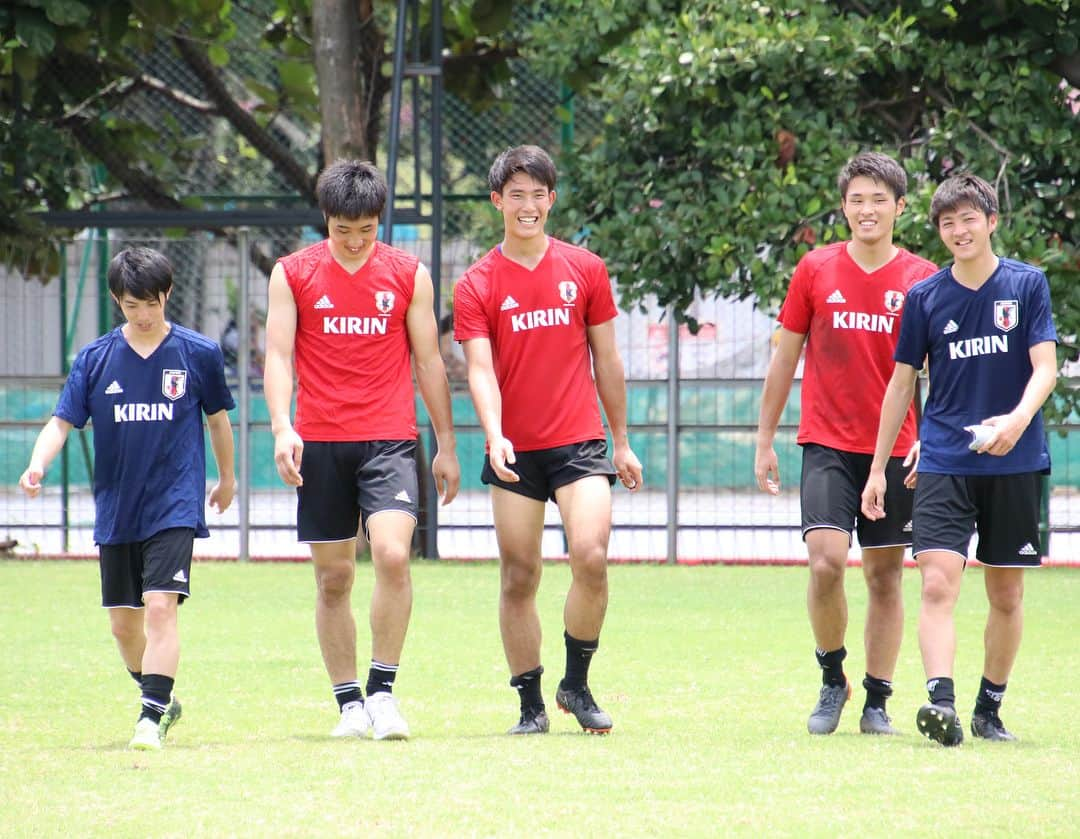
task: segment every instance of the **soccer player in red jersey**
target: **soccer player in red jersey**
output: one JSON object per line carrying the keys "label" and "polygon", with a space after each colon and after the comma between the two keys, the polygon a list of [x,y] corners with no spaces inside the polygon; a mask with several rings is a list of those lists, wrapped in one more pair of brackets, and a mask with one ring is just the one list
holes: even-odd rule
{"label": "soccer player in red jersey", "polygon": [[853,691],[843,669],[847,608],[843,581],[853,528],[858,533],[869,600],[864,634],[867,696],[859,726],[864,734],[896,734],[885,708],[901,642],[903,625],[902,576],[904,551],[911,543],[912,491],[918,454],[913,403],[909,405],[889,461],[889,517],[874,522],[860,513],[861,494],[874,452],[880,404],[893,369],[893,358],[905,296],[910,286],[934,273],[937,266],[893,244],[894,223],[904,208],[907,179],[902,166],[884,154],[864,151],[843,167],[838,179],[842,210],[851,228],[851,239],[812,250],[799,261],[779,316],[779,339],[762,391],[754,469],[759,488],[776,495],[781,481],[773,441],[804,345],[806,349],[797,442],[803,447],[800,494],[803,537],[807,545],[810,575],[807,603],[823,685],[807,726],[810,734],[830,734],[838,727],[841,711]]}
{"label": "soccer player in red jersey", "polygon": [[[316,629],[323,657],[342,716],[332,735],[406,739],[410,732],[392,693],[411,611],[410,547],[417,517],[416,426],[412,370],[434,427],[438,445],[431,469],[444,505],[454,499],[460,484],[448,383],[439,349],[431,276],[416,257],[377,241],[379,219],[387,196],[387,183],[375,167],[368,162],[341,160],[324,169],[317,182],[317,198],[328,227],[328,238],[279,260],[270,277],[264,388],[274,434],[276,467],[285,484],[297,487],[297,540],[310,544],[317,586]],[[357,677],[355,620],[350,609],[359,519],[370,544],[375,581],[370,607],[372,658],[364,698]],[[290,418],[294,364],[298,382],[295,427]]]}
{"label": "soccer player in red jersey", "polygon": [[[481,479],[490,486],[501,568],[499,618],[504,650],[520,702],[520,718],[509,734],[547,733],[549,725],[541,690],[541,626],[535,602],[542,570],[541,545],[546,500],[556,501],[566,533],[572,577],[564,608],[566,668],[555,702],[588,732],[605,733],[613,727],[611,717],[596,705],[587,682],[589,664],[597,647],[608,598],[606,567],[611,521],[611,487],[616,475],[631,492],[643,486],[642,468],[628,441],[624,370],[615,342],[614,319],[617,313],[605,264],[598,256],[545,234],[545,222],[555,199],[556,168],[547,152],[535,146],[518,146],[501,153],[489,171],[490,198],[503,217],[504,240],[465,272],[454,291],[455,338],[464,345],[471,396],[486,437],[487,453]],[[613,438],[613,458],[609,460],[597,397],[599,393]]]}

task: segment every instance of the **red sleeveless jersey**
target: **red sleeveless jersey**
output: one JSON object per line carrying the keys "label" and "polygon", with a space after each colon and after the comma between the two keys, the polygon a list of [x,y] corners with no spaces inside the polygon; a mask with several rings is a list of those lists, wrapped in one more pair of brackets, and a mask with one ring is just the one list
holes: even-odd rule
{"label": "red sleeveless jersey", "polygon": [[279,259],[296,303],[297,319],[294,356],[298,382],[295,428],[304,441],[412,440],[417,436],[410,347],[406,326],[406,313],[413,295],[418,258],[377,241],[366,263],[351,275],[333,257],[325,240]]}
{"label": "red sleeveless jersey", "polygon": [[533,271],[503,256],[496,247],[467,270],[454,289],[455,339],[461,341],[481,337],[491,340],[494,367],[501,394],[503,435],[520,451],[539,450],[605,437],[592,368],[586,328],[613,319],[617,314],[607,270],[601,258],[586,250],[550,237],[546,253]]}
{"label": "red sleeveless jersey", "polygon": [[[808,252],[798,263],[778,319],[788,331],[807,335],[801,397],[801,415],[797,443],[814,443],[853,453],[874,453],[882,399],[894,368],[893,356],[899,336],[900,318],[906,295],[912,285],[936,272],[936,265],[901,248],[891,262],[868,274],[847,254],[847,242],[838,242]],[[891,455],[906,455],[917,437],[913,405],[906,415]]]}

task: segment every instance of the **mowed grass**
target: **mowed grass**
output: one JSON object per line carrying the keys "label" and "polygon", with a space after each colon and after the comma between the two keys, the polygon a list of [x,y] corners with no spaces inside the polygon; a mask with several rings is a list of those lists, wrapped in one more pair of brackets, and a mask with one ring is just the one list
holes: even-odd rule
{"label": "mowed grass", "polygon": [[[915,632],[919,574],[906,571],[907,630],[890,711],[907,736],[885,740],[858,735],[861,688],[833,737],[810,738],[804,727],[819,684],[805,612],[805,568],[619,566],[610,569],[611,603],[590,681],[617,724],[611,737],[587,736],[554,707],[553,693],[562,669],[561,609],[570,574],[566,565],[546,566],[540,596],[551,735],[509,739],[517,708],[499,642],[496,614],[497,566],[414,563],[415,610],[396,690],[414,734],[409,742],[335,741],[327,736],[337,716],[313,632],[313,578],[308,565],[198,563],[193,570],[194,598],[181,609],[182,659],[177,689],[186,710],[163,753],[135,753],[125,749],[137,712],[137,689],[121,666],[99,602],[96,562],[6,562],[0,570],[0,836],[720,836],[856,836],[860,835],[1075,836],[1080,832],[1080,738],[1076,721],[1080,572],[1050,568],[1027,574],[1027,631],[1002,715],[1023,742],[1006,745],[967,741],[961,749],[943,749],[915,734],[914,713],[925,697]],[[966,728],[980,673],[985,600],[981,570],[967,570],[958,613],[958,694]],[[849,676],[861,681],[864,590],[859,569],[849,569]],[[354,599],[364,666],[371,568],[360,564]]]}

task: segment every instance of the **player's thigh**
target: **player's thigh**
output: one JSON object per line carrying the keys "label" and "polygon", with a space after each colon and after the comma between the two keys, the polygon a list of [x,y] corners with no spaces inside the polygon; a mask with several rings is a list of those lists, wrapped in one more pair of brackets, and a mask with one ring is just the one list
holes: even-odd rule
{"label": "player's thigh", "polygon": [[194,528],[170,528],[156,533],[139,544],[143,555],[143,599],[145,604],[148,595],[155,593],[174,595],[180,604],[190,596],[190,578],[194,540]]}
{"label": "player's thigh", "polygon": [[[860,545],[864,550],[870,548],[890,549],[898,547],[901,558],[904,548],[912,544],[914,491],[904,485],[904,478],[908,470],[903,464],[903,457],[890,457],[886,465],[886,489],[884,501],[885,517],[878,520],[871,520],[862,515],[861,510],[857,512],[856,528]],[[859,482],[863,487],[869,474],[871,455],[855,456]]]}
{"label": "player's thigh", "polygon": [[932,551],[945,551],[957,554],[966,561],[971,538],[974,534],[978,510],[970,494],[968,481],[965,477],[930,473],[920,473],[914,496],[912,553],[918,562],[921,554]]}
{"label": "player's thigh", "polygon": [[366,531],[371,549],[372,559],[377,571],[382,564],[407,564],[416,523],[415,517],[407,512],[396,510],[384,510],[372,514],[366,521]]}
{"label": "player's thigh", "polygon": [[321,590],[340,592],[350,592],[355,577],[356,555],[356,537],[328,542],[314,542],[310,544],[313,568],[318,585]]}
{"label": "player's thigh", "polygon": [[1041,473],[1021,473],[986,477],[974,480],[976,504],[979,510],[977,524],[979,539],[976,555],[981,563],[1002,568],[1013,567],[1038,567],[1041,563],[1039,521],[1041,512],[1042,486],[1043,482]]}
{"label": "player's thigh", "polygon": [[492,510],[501,559],[503,563],[531,565],[540,562],[545,506],[545,502],[516,492],[493,485],[491,489]]}
{"label": "player's thigh", "polygon": [[804,539],[814,530],[822,528],[844,531],[850,542],[850,535],[854,529],[861,496],[862,485],[858,483],[858,477],[849,453],[814,444],[808,444],[803,447],[802,468],[800,483],[801,522]]}
{"label": "player's thigh", "polygon": [[[125,543],[121,544],[99,545],[99,561],[101,584],[102,606],[111,610],[115,608],[142,609],[143,577],[143,558],[139,543]],[[140,623],[142,619],[140,611]]]}
{"label": "player's thigh", "polygon": [[555,495],[566,534],[572,560],[577,555],[594,551],[598,549],[606,552],[611,528],[611,486],[607,475],[590,475],[556,488]]}
{"label": "player's thigh", "polygon": [[331,543],[355,538],[359,527],[360,509],[357,485],[357,475],[361,462],[363,444],[350,442],[306,442],[301,468],[303,483],[297,490],[297,540],[302,543]]}
{"label": "player's thigh", "polygon": [[[416,440],[402,441],[372,441],[362,444],[363,456],[356,473],[356,488],[361,514],[362,531],[375,550],[377,538],[370,530],[371,523],[375,518],[388,513],[398,514],[391,519],[397,524],[384,525],[382,532],[385,538],[393,540],[405,526],[409,528],[407,540],[411,540],[417,517],[419,489],[416,460]],[[389,550],[394,543],[384,541],[381,546]],[[401,520],[401,515],[411,520],[411,525]]]}

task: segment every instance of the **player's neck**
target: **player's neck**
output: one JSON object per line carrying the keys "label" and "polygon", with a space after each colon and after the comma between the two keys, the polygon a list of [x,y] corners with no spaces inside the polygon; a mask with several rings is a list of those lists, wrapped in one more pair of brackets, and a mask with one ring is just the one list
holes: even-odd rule
{"label": "player's neck", "polygon": [[971,289],[978,289],[993,275],[999,264],[999,260],[994,251],[988,250],[971,259],[955,261],[952,267],[953,278],[962,285]]}
{"label": "player's neck", "polygon": [[335,247],[334,242],[329,242],[329,250],[332,257],[347,273],[354,274],[362,268],[370,258],[376,247],[376,243],[372,242],[371,246],[359,254],[355,255],[350,254],[342,248]]}
{"label": "player's neck", "polygon": [[500,251],[504,257],[525,267],[532,270],[542,261],[549,245],[549,237],[545,234],[540,236],[535,236],[524,239],[506,235],[499,246]]}
{"label": "player's neck", "polygon": [[140,330],[134,329],[130,323],[124,325],[121,330],[123,336],[130,347],[139,355],[144,358],[149,357],[167,337],[171,330],[171,325],[168,321],[164,321],[159,328],[145,333]]}
{"label": "player's neck", "polygon": [[890,238],[884,238],[873,243],[868,243],[853,239],[849,240],[846,247],[848,255],[865,273],[870,273],[879,269],[891,261],[899,251]]}

